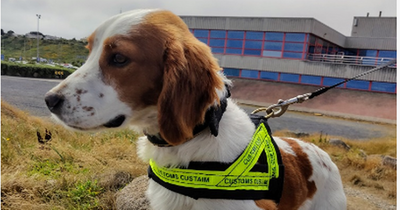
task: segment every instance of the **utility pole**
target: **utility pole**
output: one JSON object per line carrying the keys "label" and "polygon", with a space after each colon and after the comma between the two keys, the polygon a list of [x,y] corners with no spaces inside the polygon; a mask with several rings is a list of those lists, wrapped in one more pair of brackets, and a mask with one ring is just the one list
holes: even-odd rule
{"label": "utility pole", "polygon": [[41,17],[41,15],[40,14],[36,14],[37,18],[38,16],[37,23],[37,62],[40,62],[39,51],[39,20]]}

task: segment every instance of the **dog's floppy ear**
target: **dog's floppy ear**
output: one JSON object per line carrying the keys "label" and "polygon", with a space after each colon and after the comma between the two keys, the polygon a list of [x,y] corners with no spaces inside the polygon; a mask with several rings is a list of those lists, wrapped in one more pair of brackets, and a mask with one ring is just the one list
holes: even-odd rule
{"label": "dog's floppy ear", "polygon": [[220,68],[216,60],[212,55],[210,48],[190,34],[180,41],[169,37],[166,43],[164,57],[164,70],[163,87],[158,102],[158,107],[159,115],[158,119],[161,135],[170,145],[178,145],[193,137],[193,130],[195,126],[203,123],[206,111],[210,106],[219,101],[216,89],[223,89],[223,80],[217,75]]}

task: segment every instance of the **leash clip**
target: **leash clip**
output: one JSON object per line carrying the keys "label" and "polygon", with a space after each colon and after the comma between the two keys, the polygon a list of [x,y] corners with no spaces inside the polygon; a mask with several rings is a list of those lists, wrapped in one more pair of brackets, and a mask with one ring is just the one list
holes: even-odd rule
{"label": "leash clip", "polygon": [[269,107],[265,108],[266,107],[259,108],[253,111],[252,114],[258,113],[258,112],[262,111],[266,111],[267,115],[264,117],[268,119],[269,118],[279,117],[285,113],[290,105],[296,103],[301,103],[309,99],[309,96],[311,96],[311,93],[305,93],[307,94],[299,95],[298,96],[285,100],[279,99],[277,104],[270,105]]}

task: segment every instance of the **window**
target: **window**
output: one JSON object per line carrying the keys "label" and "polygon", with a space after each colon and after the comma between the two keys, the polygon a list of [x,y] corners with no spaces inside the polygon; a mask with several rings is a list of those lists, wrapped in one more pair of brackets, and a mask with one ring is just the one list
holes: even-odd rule
{"label": "window", "polygon": [[242,52],[242,49],[235,49],[227,48],[226,50],[226,54],[239,54],[239,56]]}
{"label": "window", "polygon": [[245,43],[245,47],[244,54],[247,55],[256,55],[260,56],[261,55],[262,41],[250,41],[246,40]]}
{"label": "window", "polygon": [[261,50],[257,50],[245,49],[244,52],[245,55],[255,55],[260,56],[261,52]]}
{"label": "window", "polygon": [[209,46],[214,47],[224,47],[225,43],[225,40],[223,39],[210,39]]}
{"label": "window", "polygon": [[346,87],[346,88],[357,89],[368,90],[369,88],[369,83],[370,83],[369,81],[359,80],[354,80],[347,82]]}
{"label": "window", "polygon": [[286,33],[285,42],[304,42],[305,38],[305,34],[301,33]]}
{"label": "window", "polygon": [[211,49],[213,54],[214,53],[224,53],[224,49],[222,48],[217,48],[213,47]]}
{"label": "window", "polygon": [[280,51],[274,51],[264,50],[263,52],[263,56],[268,57],[279,57],[280,59],[282,52]]}
{"label": "window", "polygon": [[396,91],[396,83],[377,82],[375,82],[373,81],[371,86],[371,90],[373,91],[377,91],[388,92],[395,93]]}
{"label": "window", "polygon": [[228,38],[226,42],[226,49],[225,53],[228,54],[237,54],[241,55],[242,53],[243,45],[244,31],[228,31]]}
{"label": "window", "polygon": [[207,39],[208,35],[208,30],[203,30],[195,29],[194,32],[194,36],[198,38],[201,37],[206,37]]}
{"label": "window", "polygon": [[262,40],[263,38],[263,32],[257,32],[249,31],[247,32],[246,33],[246,40]]}
{"label": "window", "polygon": [[374,57],[376,57],[377,53],[377,50],[359,50],[359,56]]}
{"label": "window", "polygon": [[282,42],[265,42],[264,45],[264,49],[267,50],[276,50],[281,51],[282,49]]}
{"label": "window", "polygon": [[235,69],[225,68],[223,71],[226,76],[236,76],[238,77],[240,72],[239,69]]}
{"label": "window", "polygon": [[296,53],[288,52],[284,52],[283,55],[284,58],[288,58],[301,59],[302,57],[302,53]]}
{"label": "window", "polygon": [[272,41],[283,41],[283,39],[284,33],[278,32],[266,32],[265,39],[265,40]]}
{"label": "window", "polygon": [[243,39],[244,37],[244,31],[228,31],[228,39]]}
{"label": "window", "polygon": [[[323,79],[323,86],[330,86],[338,83],[344,81],[344,79],[337,78],[325,77]],[[344,87],[344,84],[342,84],[337,87]]]}
{"label": "window", "polygon": [[320,76],[316,76],[302,75],[301,78],[301,83],[306,84],[321,85],[321,78]]}
{"label": "window", "polygon": [[209,44],[206,42],[208,42],[207,38],[199,38],[197,39],[206,44]]}
{"label": "window", "polygon": [[210,30],[210,34],[209,45],[212,49],[212,52],[215,53],[224,53],[226,31],[222,30]]}
{"label": "window", "polygon": [[290,82],[294,82],[298,83],[299,81],[299,75],[297,74],[281,73],[280,80],[281,81]]}
{"label": "window", "polygon": [[241,73],[241,77],[248,78],[258,78],[258,71],[252,70],[247,70],[243,69]]}
{"label": "window", "polygon": [[222,30],[211,30],[210,33],[210,38],[220,38],[225,39],[226,35],[226,31]]}
{"label": "window", "polygon": [[397,54],[397,52],[395,51],[379,51],[379,53],[378,57],[383,58],[396,58]]}
{"label": "window", "polygon": [[273,72],[261,71],[260,75],[260,79],[273,80],[277,81],[278,79],[278,77],[279,73],[275,72]]}
{"label": "window", "polygon": [[245,44],[245,48],[248,49],[261,49],[262,47],[262,41],[250,41],[246,40]]}
{"label": "window", "polygon": [[243,41],[241,40],[227,40],[227,47],[234,48],[242,48],[243,45]]}
{"label": "window", "polygon": [[302,43],[285,43],[284,47],[284,51],[291,51],[302,52],[303,50],[304,44]]}

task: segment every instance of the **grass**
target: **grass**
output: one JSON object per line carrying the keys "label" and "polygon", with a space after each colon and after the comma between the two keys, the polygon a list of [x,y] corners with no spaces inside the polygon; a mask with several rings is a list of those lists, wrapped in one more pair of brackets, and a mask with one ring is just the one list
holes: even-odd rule
{"label": "grass", "polygon": [[[42,210],[67,209],[115,209],[115,193],[129,183],[136,177],[146,173],[147,164],[137,159],[135,143],[138,135],[130,130],[92,134],[83,134],[70,131],[45,119],[34,117],[13,107],[6,103],[1,102],[1,161],[1,181],[2,209],[38,209]],[[342,139],[352,147],[349,151],[330,145],[327,141],[330,137],[319,134],[315,134],[302,138],[308,141],[313,142],[329,153],[341,171],[343,183],[374,190],[395,202],[396,190],[396,171],[391,168],[382,165],[378,156],[371,156],[365,157],[363,153],[371,154],[396,156],[396,137],[390,137],[363,142]],[[36,132],[40,132],[43,137],[46,129],[53,133],[50,141],[44,144],[39,144]],[[288,136],[284,130],[273,134],[280,136]]]}
{"label": "grass", "polygon": [[[85,134],[69,131],[60,126],[46,120],[31,116],[13,107],[6,103],[2,102],[1,107],[1,144],[2,174],[1,179],[2,209],[113,209],[115,200],[113,196],[115,192],[122,188],[137,176],[145,174],[147,165],[137,160],[135,142],[138,134],[128,130],[94,134]],[[44,136],[46,128],[53,134],[51,140],[44,144],[39,144],[36,132],[40,132]]]}

